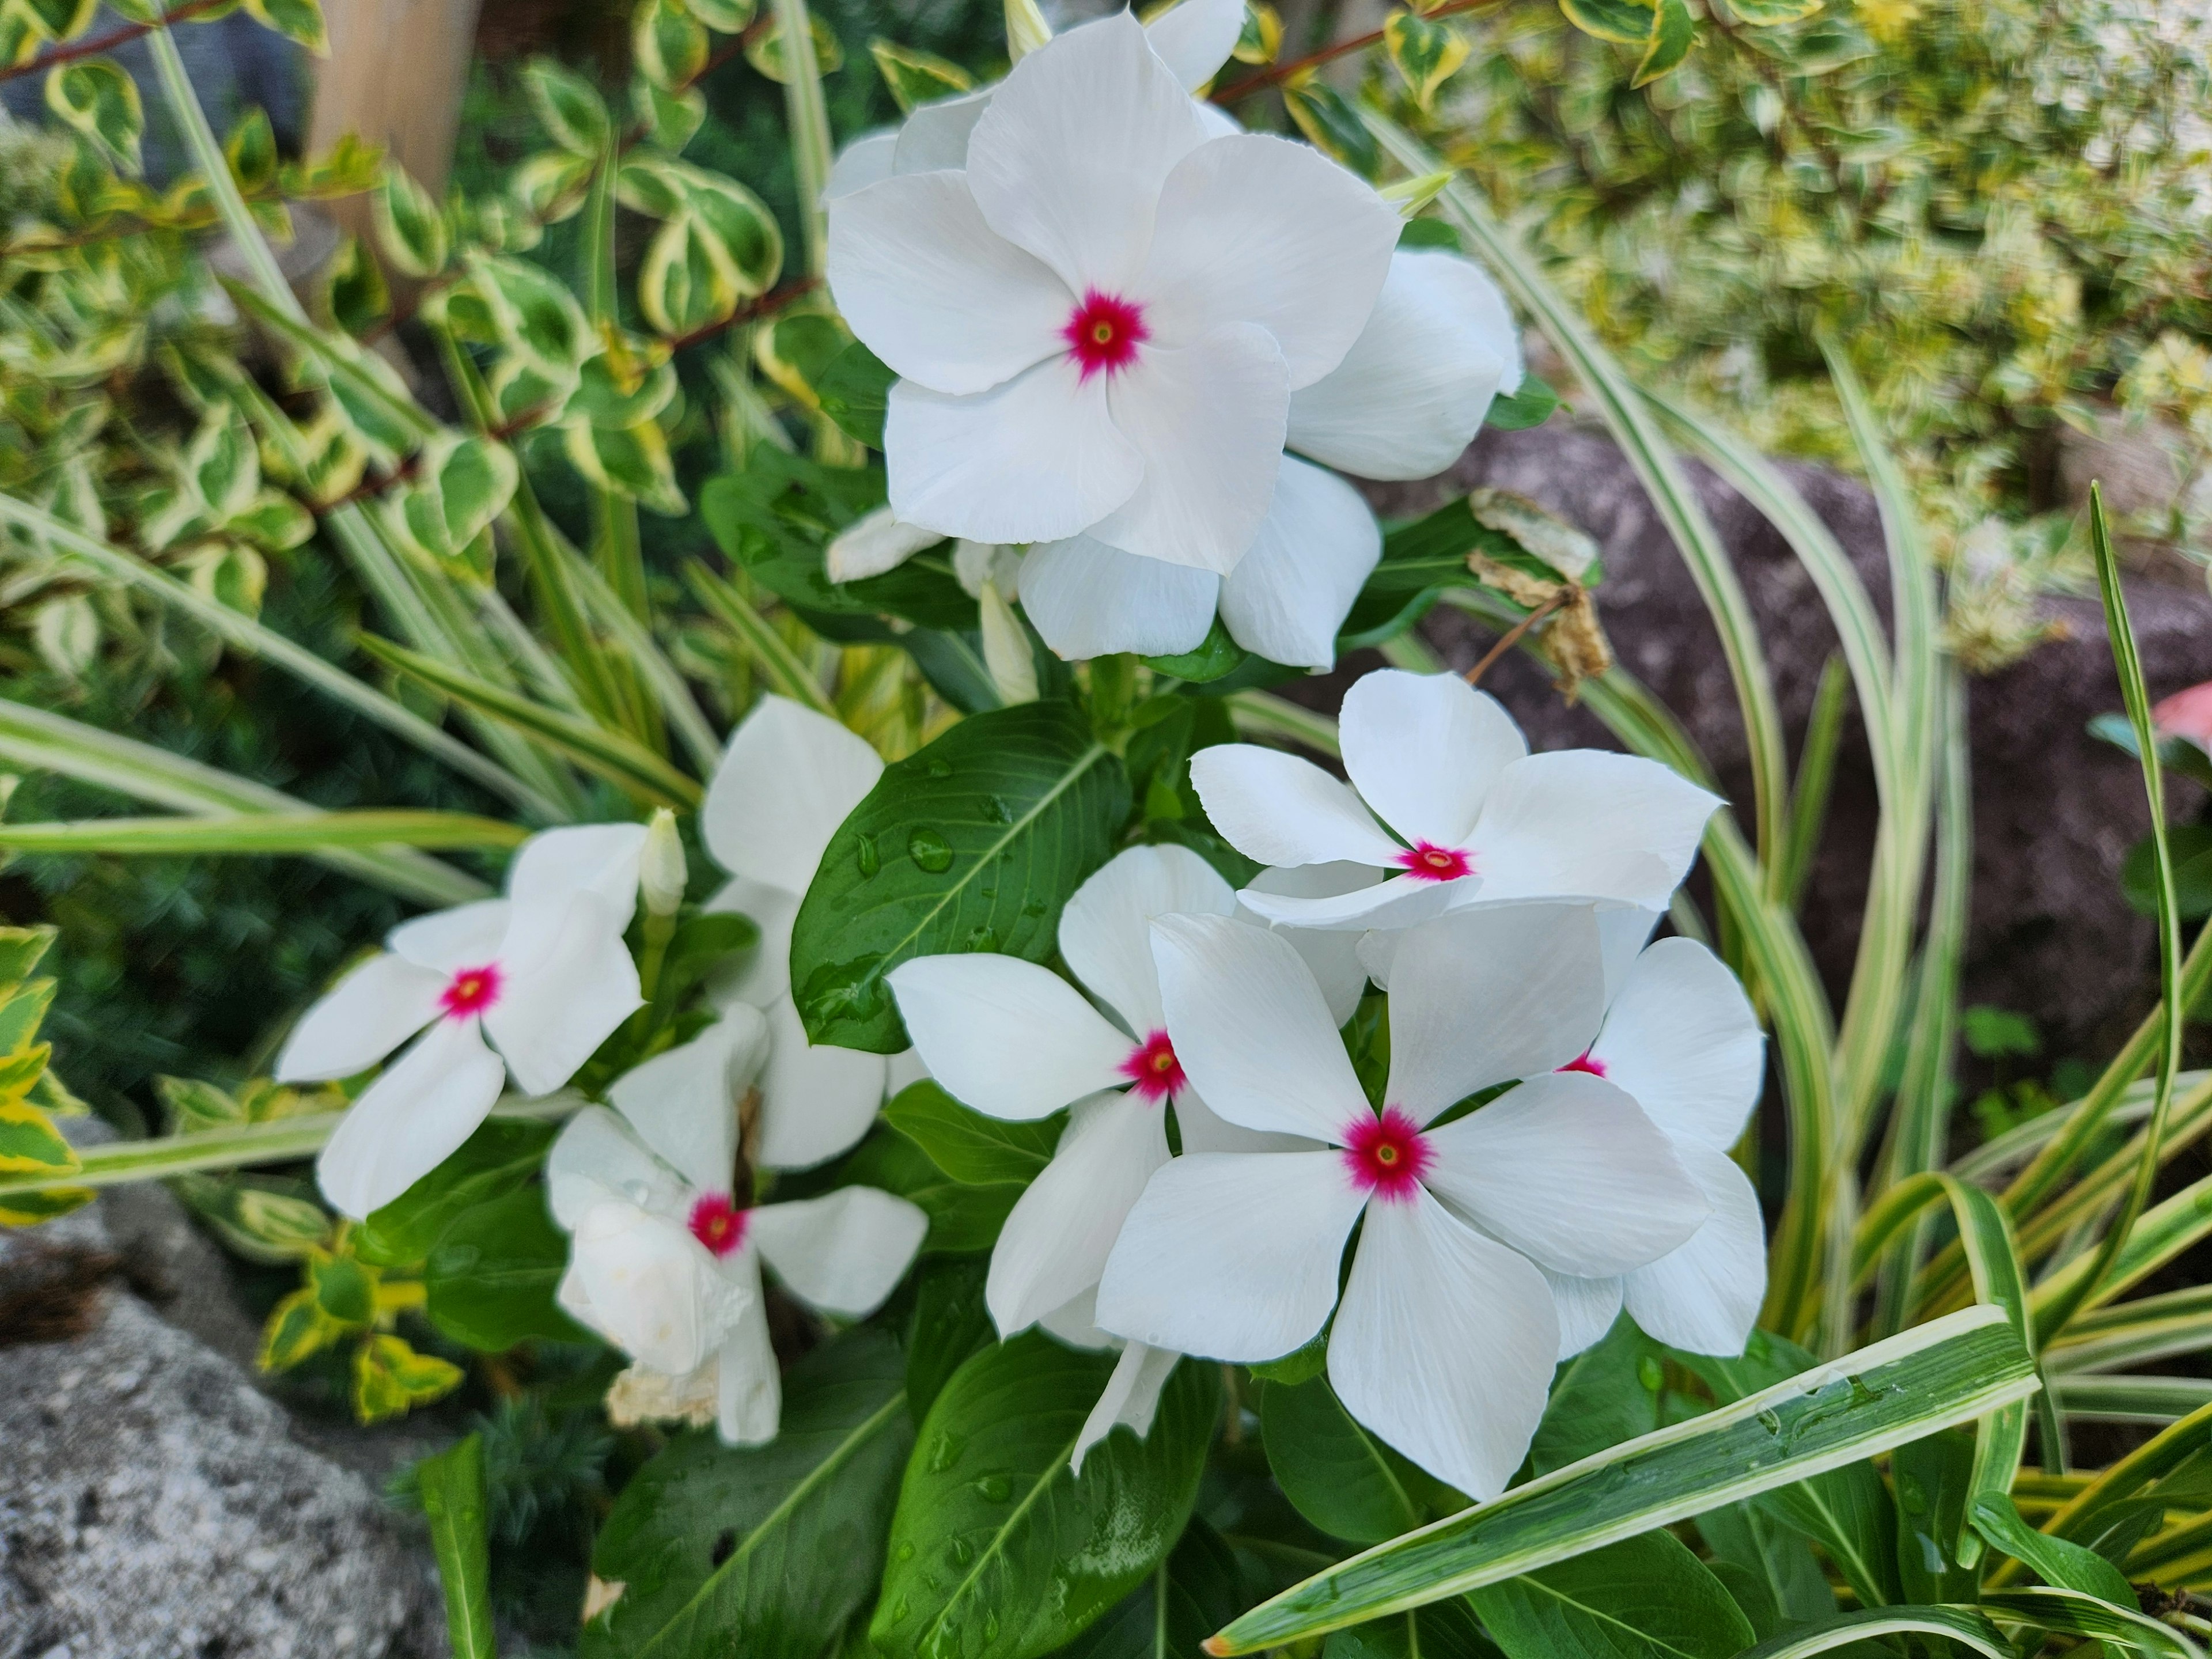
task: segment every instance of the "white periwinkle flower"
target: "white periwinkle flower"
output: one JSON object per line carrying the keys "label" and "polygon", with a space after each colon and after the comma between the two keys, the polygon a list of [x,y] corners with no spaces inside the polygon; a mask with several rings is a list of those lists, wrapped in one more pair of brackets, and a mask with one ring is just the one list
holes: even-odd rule
{"label": "white periwinkle flower", "polygon": [[1252,744],[1215,745],[1192,757],[1190,775],[1211,821],[1237,850],[1271,866],[1348,861],[1402,875],[1332,898],[1312,900],[1247,890],[1245,903],[1267,920],[1307,927],[1364,928],[1401,926],[1450,908],[1546,897],[1582,898],[1662,909],[1686,872],[1717,798],[1656,761],[1587,749],[1531,754],[1520,732],[1498,702],[1449,673],[1427,677],[1384,669],[1363,677],[1345,696],[1340,718],[1342,754],[1350,788],[1308,761]]}
{"label": "white periwinkle flower", "polygon": [[769,1043],[765,1021],[743,1008],[691,1042],[628,1072],[609,1091],[615,1110],[590,1106],[567,1123],[548,1158],[549,1199],[557,1222],[573,1234],[570,1264],[559,1288],[559,1302],[572,1316],[629,1353],[647,1376],[617,1391],[647,1402],[644,1414],[713,1419],[725,1443],[752,1445],[775,1437],[781,1395],[762,1289],[763,1262],[798,1300],[846,1319],[872,1313],[902,1278],[927,1232],[927,1216],[909,1201],[871,1188],[848,1186],[816,1199],[746,1206],[732,1191],[740,1127],[735,1099]]}
{"label": "white periwinkle flower", "polygon": [[416,919],[392,930],[385,951],[356,967],[302,1017],[279,1056],[275,1074],[284,1082],[344,1079],[377,1063],[416,1032],[430,1028],[355,1102],[317,1161],[322,1193],[343,1214],[362,1219],[433,1170],[474,1132],[498,1098],[508,1073],[525,1095],[543,1095],[560,1087],[641,1002],[638,975],[623,939],[636,904],[643,825],[566,828],[538,834],[520,848],[509,869],[507,897],[472,902]]}
{"label": "white periwinkle flower", "polygon": [[760,1087],[779,1109],[763,1119],[757,1158],[766,1168],[796,1169],[819,1164],[848,1148],[866,1133],[884,1097],[888,1073],[883,1055],[810,1042],[793,1000],[788,974],[791,934],[799,903],[836,829],[880,776],[884,763],[866,741],[835,720],[780,696],[764,696],[733,733],[709,784],[701,814],[701,835],[713,857],[735,878],[707,904],[710,911],[740,911],[758,923],[762,936],[757,952],[741,978],[714,989],[722,1005],[749,1004],[765,1014],[771,1040]]}
{"label": "white periwinkle flower", "polygon": [[900,375],[889,397],[885,438],[891,508],[900,521],[985,543],[1043,543],[1082,534],[1127,552],[1225,574],[1251,546],[1273,498],[1292,394],[1336,369],[1365,325],[1388,273],[1400,222],[1370,187],[1310,148],[1266,136],[1217,131],[1126,14],[1074,29],[1024,58],[994,94],[969,134],[961,169],[900,173],[830,200],[830,283],[854,333]]}
{"label": "white periwinkle flower", "polygon": [[[1312,1340],[1335,1310],[1326,1362],[1332,1383],[1351,1413],[1425,1468],[1479,1500],[1498,1494],[1521,1460],[1544,1408],[1560,1339],[1547,1273],[1607,1278],[1651,1262],[1685,1243],[1705,1220],[1709,1206],[1663,1134],[1624,1090],[1588,1073],[1557,1072],[1585,1051],[1603,1012],[1602,949],[1591,906],[1529,905],[1464,910],[1426,922],[1400,941],[1392,969],[1389,1075],[1380,1113],[1369,1105],[1314,975],[1285,937],[1228,919],[1179,915],[1153,924],[1167,1029],[1183,1070],[1222,1118],[1252,1130],[1303,1138],[1312,1150],[1191,1153],[1162,1165],[1127,1218],[1097,1293],[1098,1323],[1135,1341],[1242,1364],[1276,1359]],[[1530,1078],[1467,1115],[1433,1127],[1444,1110],[1480,1090]],[[1339,1265],[1355,1223],[1362,1228],[1340,1303]]]}

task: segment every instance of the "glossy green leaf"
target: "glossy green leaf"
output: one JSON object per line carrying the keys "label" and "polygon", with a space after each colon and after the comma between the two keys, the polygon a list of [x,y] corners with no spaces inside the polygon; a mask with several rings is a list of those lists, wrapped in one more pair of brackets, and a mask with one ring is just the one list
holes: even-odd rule
{"label": "glossy green leaf", "polygon": [[[1194,1517],[1173,1550],[1139,1587],[1060,1651],[1062,1659],[1196,1659],[1205,1638],[1238,1611],[1243,1599],[1241,1577],[1234,1553],[1206,1522]],[[1430,1659],[1452,1659],[1440,1649]]]}
{"label": "glossy green leaf", "polygon": [[1322,1645],[1321,1659],[1502,1659],[1501,1650],[1481,1628],[1467,1598],[1451,1598],[1408,1612],[1332,1632]]}
{"label": "glossy green leaf", "polygon": [[1041,962],[1055,948],[1060,909],[1078,885],[1106,860],[1130,804],[1122,763],[1093,737],[1072,704],[1048,701],[970,716],[913,756],[893,763],[833,836],[794,922],[791,969],[797,1004],[813,1041],[890,1054],[908,1042],[884,976],[915,956],[988,950]]}
{"label": "glossy green leaf", "polygon": [[1556,391],[1534,373],[1524,373],[1521,385],[1513,394],[1493,398],[1486,417],[1486,424],[1501,430],[1520,430],[1542,424],[1561,404]]}
{"label": "glossy green leaf", "polygon": [[1113,1370],[1114,1356],[1076,1352],[1034,1331],[975,1355],[947,1382],[925,1419],[900,1492],[884,1580],[868,1634],[885,1659],[1030,1659],[1064,1646],[1144,1580],[1169,1553],[1190,1512],[1218,1405],[1218,1372],[1212,1366],[1186,1362],[1170,1378],[1146,1437],[1121,1427],[1091,1449],[1079,1475],[1069,1466],[1078,1435]]}
{"label": "glossy green leaf", "polygon": [[2002,1313],[1978,1307],[1926,1324],[1700,1417],[1662,1430],[1519,1486],[1492,1501],[1351,1559],[1248,1613],[1213,1638],[1217,1656],[1255,1651],[1493,1583],[1730,1503],[1788,1486],[2024,1399],[2036,1387],[2033,1365]]}
{"label": "glossy green leaf", "polygon": [[1992,1618],[2026,1623],[2041,1630],[2100,1639],[2108,1644],[2158,1659],[2203,1659],[2204,1650],[2177,1630],[2132,1607],[2121,1607],[2085,1592],[2058,1586],[1984,1592],[1981,1606]]}
{"label": "glossy green leaf", "polygon": [[689,504],[678,484],[665,434],[657,422],[645,421],[626,428],[605,427],[585,418],[562,423],[565,453],[583,477],[597,486],[629,499],[665,518],[686,513]]}
{"label": "glossy green leaf", "polygon": [[1664,1352],[1624,1314],[1601,1341],[1561,1364],[1553,1382],[1549,1401],[1529,1450],[1530,1468],[1537,1474],[1546,1474],[1619,1443],[1654,1431],[1660,1426]]}
{"label": "glossy green leaf", "polygon": [[970,91],[974,78],[957,64],[930,53],[878,37],[869,41],[869,52],[900,110],[910,112],[915,106]]}
{"label": "glossy green leaf", "polygon": [[1465,64],[1470,50],[1465,37],[1449,22],[1425,18],[1413,10],[1392,13],[1384,27],[1385,49],[1393,65],[1423,109],[1430,108],[1443,84]]}
{"label": "glossy green leaf", "polygon": [[925,1417],[946,1382],[971,1355],[999,1340],[986,1303],[988,1259],[977,1254],[927,1262],[919,1274],[913,1316],[907,1339],[906,1392],[910,1411],[917,1421]]}
{"label": "glossy green leaf", "polygon": [[659,88],[671,88],[686,86],[702,71],[708,59],[709,47],[706,28],[690,15],[680,0],[647,0],[636,9],[632,19],[633,64],[640,74]]}
{"label": "glossy green leaf", "polygon": [[583,1626],[580,1659],[691,1659],[740,1652],[750,1659],[819,1659],[876,1587],[900,1473],[915,1437],[902,1390],[903,1362],[896,1344],[881,1333],[860,1329],[810,1352],[784,1376],[781,1426],[775,1440],[758,1448],[726,1449],[710,1430],[678,1435],[630,1480],[598,1534],[592,1569],[603,1582],[623,1584],[621,1595]]}
{"label": "glossy green leaf", "polygon": [[1561,10],[1575,27],[1596,38],[1624,45],[1644,46],[1649,42],[1653,29],[1654,7],[1644,0],[1559,0]]}
{"label": "glossy green leaf", "polygon": [[1358,1544],[1376,1543],[1412,1531],[1439,1511],[1435,1498],[1445,1489],[1351,1417],[1323,1375],[1300,1383],[1267,1382],[1261,1395],[1261,1418],[1269,1465],[1277,1482],[1302,1516],[1323,1532]]}
{"label": "glossy green leaf", "polygon": [[424,1261],[448,1226],[467,1212],[501,1198],[533,1180],[556,1133],[550,1124],[493,1118],[478,1127],[462,1146],[396,1199],[371,1213],[356,1235],[357,1251],[364,1260],[383,1266],[402,1266]]}
{"label": "glossy green leaf", "polygon": [[404,274],[424,279],[442,270],[448,258],[449,243],[444,216],[435,202],[396,160],[387,160],[381,180],[370,199],[372,218],[380,246],[389,264]]}
{"label": "glossy green leaf", "polygon": [[496,1649],[489,1589],[489,1506],[481,1435],[471,1434],[446,1451],[422,1461],[415,1467],[423,1510],[428,1523],[445,1603],[448,1636],[454,1659],[495,1659]]}
{"label": "glossy green leaf", "polygon": [[884,1117],[892,1127],[923,1149],[937,1166],[956,1180],[972,1186],[1008,1182],[1026,1186],[1049,1162],[1064,1123],[1059,1115],[1035,1121],[1012,1121],[988,1116],[960,1104],[935,1083],[925,1079],[908,1085],[884,1107]]}
{"label": "glossy green leaf", "polygon": [[465,1375],[459,1367],[441,1358],[416,1352],[402,1337],[373,1334],[360,1343],[354,1353],[352,1400],[356,1417],[366,1425],[404,1415],[416,1406],[430,1403],[459,1388]]}
{"label": "glossy green leaf", "polygon": [[1654,0],[1654,13],[1649,44],[1631,84],[1640,88],[1680,67],[1696,42],[1695,20],[1683,0]]}
{"label": "glossy green leaf", "polygon": [[1705,1512],[1695,1517],[1698,1534],[1712,1554],[1714,1568],[1765,1640],[1775,1629],[1760,1630],[1756,1607],[1771,1608],[1778,1629],[1816,1623],[1834,1615],[1838,1601],[1814,1550],[1802,1534],[1771,1517],[1752,1503],[1738,1503]]}
{"label": "glossy green leaf", "polygon": [[1570,1653],[1580,1659],[1730,1659],[1756,1639],[1750,1625],[1719,1580],[1670,1534],[1656,1530],[1470,1592],[1468,1598],[1488,1632],[1510,1659],[1551,1659]]}
{"label": "glossy green leaf", "polygon": [[1317,148],[1364,178],[1373,179],[1380,170],[1382,154],[1355,110],[1338,90],[1321,80],[1294,78],[1281,88],[1285,107],[1304,135]]}
{"label": "glossy green leaf", "polygon": [[1729,10],[1740,21],[1750,26],[1762,27],[1799,21],[1819,10],[1824,0],[1726,0]]}
{"label": "glossy green leaf", "polygon": [[1812,1628],[1790,1631],[1744,1651],[1739,1659],[1814,1659],[1814,1656],[1847,1649],[1863,1653],[1887,1650],[1875,1645],[1877,1638],[1895,1635],[1920,1635],[1948,1639],[1986,1659],[2018,1659],[2014,1649],[1984,1614],[1969,1607],[1925,1607],[1898,1609],[1875,1609],[1837,1615]]}
{"label": "glossy green leaf", "polygon": [[141,142],[144,123],[143,108],[136,82],[112,61],[94,57],[58,64],[48,72],[44,87],[46,106],[61,121],[99,146],[116,164],[136,174],[142,167]]}
{"label": "glossy green leaf", "polygon": [[2139,1603],[2126,1577],[2103,1556],[2081,1544],[2040,1532],[2025,1523],[2010,1498],[1984,1494],[1975,1504],[1971,1516],[1974,1528],[1994,1549],[2015,1559],[2048,1585],[2079,1591],[2134,1612]]}
{"label": "glossy green leaf", "polygon": [[882,450],[888,393],[897,375],[863,343],[856,340],[844,349],[823,375],[816,388],[821,408],[846,433],[872,448]]}
{"label": "glossy green leaf", "polygon": [[473,254],[469,260],[472,289],[488,308],[503,343],[526,364],[557,381],[568,381],[584,359],[599,349],[600,343],[576,299],[552,273],[530,262],[507,257]]}
{"label": "glossy green leaf", "polygon": [[534,1183],[460,1212],[441,1232],[428,1255],[424,1273],[428,1316],[444,1335],[483,1352],[501,1352],[531,1337],[576,1341],[583,1334],[558,1306],[554,1296],[568,1262],[568,1240],[548,1212],[544,1192]]}
{"label": "glossy green leaf", "polygon": [[1908,1603],[1971,1602],[1978,1587],[1978,1547],[1967,1538],[1969,1512],[1973,1502],[1975,1437],[1968,1431],[1948,1430],[1897,1449],[1891,1459],[1891,1485],[1897,1519],[1897,1565],[1902,1601]]}
{"label": "glossy green leaf", "polygon": [[836,1185],[871,1185],[907,1199],[926,1212],[930,1224],[922,1248],[924,1255],[955,1255],[988,1251],[1024,1188],[1015,1183],[966,1184],[945,1173],[920,1146],[886,1123],[879,1123],[855,1149],[835,1166]]}

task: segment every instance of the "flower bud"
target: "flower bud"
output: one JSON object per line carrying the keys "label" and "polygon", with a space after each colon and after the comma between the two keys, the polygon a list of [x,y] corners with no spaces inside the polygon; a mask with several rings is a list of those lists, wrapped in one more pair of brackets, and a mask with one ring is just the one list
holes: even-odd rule
{"label": "flower bud", "polygon": [[681,905],[687,884],[686,859],[672,812],[665,807],[657,809],[649,822],[640,866],[640,886],[648,914],[663,917],[673,915]]}

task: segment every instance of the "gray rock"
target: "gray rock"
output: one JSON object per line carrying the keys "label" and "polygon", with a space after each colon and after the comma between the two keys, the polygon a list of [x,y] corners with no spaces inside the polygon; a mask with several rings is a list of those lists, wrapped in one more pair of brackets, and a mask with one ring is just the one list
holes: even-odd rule
{"label": "gray rock", "polygon": [[40,1288],[49,1294],[0,1329],[0,1436],[9,1473],[0,1486],[0,1659],[412,1659],[445,1652],[441,1613],[424,1546],[359,1475],[297,1440],[284,1410],[257,1389],[239,1361],[252,1352],[253,1326],[224,1293],[221,1259],[158,1187],[110,1194],[96,1205],[33,1231],[0,1232],[0,1298]]}
{"label": "gray rock", "polygon": [[[2088,719],[2120,703],[2096,603],[2054,598],[2046,608],[2069,632],[2015,665],[1971,684],[1976,878],[1966,997],[2029,1013],[2045,1029],[2054,1054],[2107,1054],[2155,997],[2150,925],[2124,904],[2116,879],[2123,855],[2148,827],[2132,762],[2084,732]],[[1677,713],[1712,763],[1745,823],[1750,822],[1747,750],[1717,639],[1683,564],[1624,459],[1603,432],[1558,421],[1528,432],[1486,431],[1447,478],[1371,492],[1384,514],[1410,514],[1485,483],[1522,492],[1601,540],[1607,574],[1598,598],[1620,660]],[[1795,760],[1820,671],[1836,643],[1823,604],[1780,536],[1709,471],[1691,466],[1703,503],[1730,550],[1761,630]],[[1875,815],[1870,770],[1855,720],[1841,759],[1826,833],[1803,907],[1803,927],[1832,994],[1841,999],[1856,945]],[[2130,606],[2154,697],[2212,678],[2212,596],[2157,582],[2131,586]],[[1860,483],[1816,465],[1790,464],[1784,469],[1843,544],[1885,616],[1887,588],[1878,510]],[[1565,708],[1539,666],[1516,654],[1486,680],[1540,746],[1616,745],[1587,710]],[[1427,637],[1455,666],[1470,666],[1492,637],[1463,614],[1443,610],[1423,625]],[[2197,809],[2196,791],[2173,790],[2177,817]],[[1334,704],[1328,683],[1304,695]]]}

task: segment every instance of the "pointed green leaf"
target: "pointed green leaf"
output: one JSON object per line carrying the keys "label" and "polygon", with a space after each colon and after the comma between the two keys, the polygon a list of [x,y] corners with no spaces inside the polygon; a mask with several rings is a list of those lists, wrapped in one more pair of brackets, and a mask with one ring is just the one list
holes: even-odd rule
{"label": "pointed green leaf", "polygon": [[633,63],[638,72],[658,88],[672,88],[686,86],[701,73],[708,60],[709,48],[706,28],[688,13],[680,0],[647,0],[636,8],[632,25]]}
{"label": "pointed green leaf", "polygon": [[557,144],[578,155],[596,159],[603,152],[608,134],[608,116],[603,101],[587,81],[550,58],[536,57],[525,67],[524,80],[529,98],[542,125]]}
{"label": "pointed green leaf", "polygon": [[1576,27],[1596,38],[1625,45],[1648,46],[1654,32],[1655,8],[1648,0],[1559,0],[1561,10]]}
{"label": "pointed green leaf", "polygon": [[869,41],[869,52],[900,110],[910,112],[915,106],[972,90],[974,78],[957,64],[932,54],[878,37]]}
{"label": "pointed green leaf", "polygon": [[445,217],[436,203],[396,160],[387,160],[380,182],[371,198],[371,213],[378,240],[388,261],[403,274],[423,279],[437,274],[447,263],[449,243]]}
{"label": "pointed green leaf", "polygon": [[167,856],[317,853],[341,848],[402,846],[425,848],[513,848],[527,837],[525,827],[497,820],[427,810],[398,809],[286,814],[254,814],[219,817],[115,817],[56,823],[0,823],[0,848],[23,853]]}
{"label": "pointed green leaf", "polygon": [[556,1301],[556,1291],[568,1263],[568,1237],[552,1221],[543,1188],[532,1183],[463,1211],[442,1230],[427,1257],[424,1269],[425,1312],[441,1334],[479,1352],[501,1352],[533,1337],[575,1341],[581,1334]]}
{"label": "pointed green leaf", "polygon": [[1753,1631],[1718,1578],[1670,1534],[1656,1530],[1470,1593],[1468,1598],[1488,1632],[1510,1659],[1550,1659],[1570,1653],[1592,1659],[1730,1659],[1755,1641]]}
{"label": "pointed green leaf", "polygon": [[449,1394],[465,1380],[465,1372],[447,1360],[417,1352],[402,1338],[388,1335],[370,1335],[356,1351],[352,1399],[357,1419],[365,1425],[386,1420]]}
{"label": "pointed green leaf", "polygon": [[884,1107],[884,1116],[891,1126],[922,1148],[938,1166],[956,1180],[974,1186],[1010,1182],[1026,1186],[1050,1161],[1064,1122],[1058,1115],[1036,1121],[1013,1121],[987,1116],[960,1104],[935,1083],[925,1079],[908,1085]]}
{"label": "pointed green leaf", "polygon": [[1261,1399],[1262,1430],[1270,1469],[1295,1508],[1320,1530],[1355,1543],[1375,1543],[1413,1530],[1437,1512],[1442,1486],[1351,1418],[1325,1376],[1317,1375],[1296,1386],[1272,1381],[1266,1383]]}
{"label": "pointed green leaf", "polygon": [[245,9],[258,21],[319,56],[327,56],[330,47],[319,0],[243,0]]}
{"label": "pointed green leaf", "polygon": [[111,60],[92,58],[60,64],[50,70],[45,82],[46,105],[63,122],[95,143],[119,166],[136,175],[142,168],[141,140],[143,129],[143,108],[136,82]]}
{"label": "pointed green leaf", "polygon": [[[1194,1516],[1171,1553],[1136,1589],[1060,1651],[1060,1659],[1193,1659],[1207,1634],[1237,1613],[1245,1595],[1237,1559],[1215,1530]],[[1475,1654],[1455,1655],[1445,1644],[1431,1643],[1423,1647],[1424,1659],[1476,1659]],[[1328,1659],[1414,1659],[1403,1650],[1391,1654],[1329,1656]]]}
{"label": "pointed green leaf", "polygon": [[446,1608],[449,1642],[454,1659],[497,1659],[489,1589],[489,1508],[482,1437],[472,1433],[446,1451],[422,1461],[415,1467],[423,1511],[428,1522]]}
{"label": "pointed green leaf", "polygon": [[1385,45],[1391,63],[1423,109],[1431,107],[1437,92],[1465,63],[1471,49],[1463,35],[1449,23],[1425,18],[1412,11],[1393,12],[1384,27]]}
{"label": "pointed green leaf", "polygon": [[1695,44],[1695,21],[1684,0],[1654,0],[1653,19],[1648,47],[1631,83],[1640,88],[1679,67]]}
{"label": "pointed green leaf", "polygon": [[1887,1651],[1875,1639],[1890,1635],[1926,1635],[1948,1639],[1986,1659],[2016,1659],[2014,1650],[1987,1617],[1970,1607],[1924,1607],[1902,1609],[1879,1608],[1838,1615],[1812,1627],[1791,1630],[1745,1650],[1739,1659],[1814,1659],[1816,1656],[1845,1649],[1862,1653]]}

